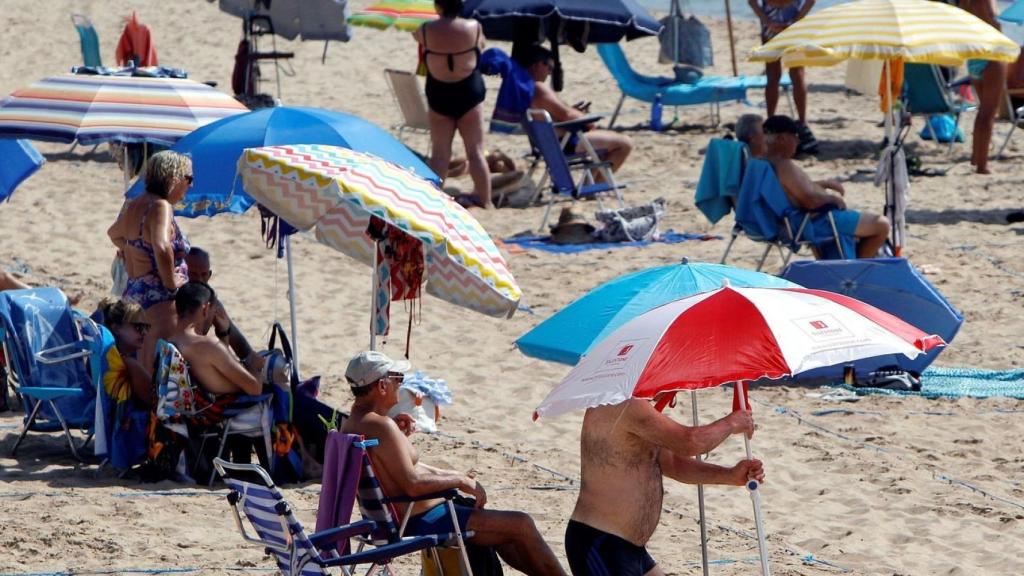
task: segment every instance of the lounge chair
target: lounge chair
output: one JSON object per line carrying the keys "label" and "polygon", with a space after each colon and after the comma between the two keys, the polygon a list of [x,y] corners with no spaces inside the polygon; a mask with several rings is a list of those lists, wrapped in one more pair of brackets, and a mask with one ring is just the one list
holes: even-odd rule
{"label": "lounge chair", "polygon": [[399,141],[402,141],[405,133],[429,134],[430,130],[428,109],[426,101],[415,75],[410,72],[391,69],[385,69],[385,76],[389,87],[402,116],[402,122],[393,126],[397,132]]}
{"label": "lounge chair", "polygon": [[101,67],[102,65],[99,47],[98,35],[89,17],[79,13],[71,13],[71,20],[79,36],[84,67]]}
{"label": "lounge chair", "polygon": [[[190,470],[184,462],[179,464],[179,472],[195,473],[203,462],[203,457],[206,440],[218,439],[217,459],[222,455],[229,437],[263,438],[263,451],[259,454],[262,462],[271,463],[273,452],[271,434],[272,417],[271,394],[253,396],[241,395],[217,417],[212,416],[215,410],[214,403],[205,391],[192,384],[187,364],[181,354],[173,344],[160,339],[157,344],[157,364],[154,376],[157,389],[157,417],[159,424],[188,439],[190,429],[200,429],[201,438],[199,454]],[[208,484],[212,484],[216,471],[211,467]]]}
{"label": "lounge chair", "polygon": [[[376,526],[373,521],[363,520],[307,535],[287,501],[264,469],[255,464],[234,464],[218,458],[213,461],[214,468],[222,477],[230,490],[227,499],[232,509],[237,527],[245,541],[262,547],[273,556],[281,573],[287,576],[317,576],[325,574],[327,568],[340,566],[344,575],[348,576],[357,565],[369,564],[373,567],[386,564],[393,558],[412,553],[437,545],[437,538],[421,537],[405,539],[398,543],[374,548],[352,554],[341,554],[336,549],[339,542],[347,543],[350,538],[369,534]],[[256,536],[250,535],[242,519],[243,512]]]}
{"label": "lounge chair", "polygon": [[[560,197],[575,201],[581,198],[594,197],[601,208],[600,195],[605,193],[615,195],[620,208],[625,207],[619,190],[625,187],[615,183],[610,163],[602,161],[581,132],[585,123],[594,120],[590,118],[555,124],[547,111],[540,109],[529,109],[524,120],[524,128],[537,158],[524,178],[531,178],[540,158],[544,160],[546,169],[537,187],[537,194],[542,193],[550,180],[550,196],[539,229],[543,231],[554,203]],[[563,151],[574,133],[583,140],[588,153],[568,155]],[[601,173],[603,182],[596,182],[593,174],[595,170]],[[556,127],[567,131],[560,140],[556,133]],[[577,182],[573,178],[573,169],[581,173]]]}
{"label": "lounge chair", "polygon": [[[729,242],[720,262],[724,264],[735,241],[742,234],[755,241],[767,244],[756,269],[761,270],[773,246],[778,250],[784,266],[801,247],[807,246],[825,258],[844,258],[855,253],[855,239],[850,236],[842,236],[838,233],[832,213],[833,207],[828,207],[812,212],[799,209],[792,205],[777,179],[770,163],[759,159],[747,159],[735,209],[735,223]],[[830,234],[820,234],[813,225],[816,218],[826,218],[831,230]]]}
{"label": "lounge chair", "polygon": [[[62,430],[72,456],[79,460],[85,458],[82,453],[93,437],[95,418],[96,386],[102,385],[102,359],[107,349],[114,344],[110,332],[71,308],[64,294],[55,287],[0,291],[0,336],[8,366],[8,379],[21,399],[25,413],[22,431],[11,450],[12,457],[29,431],[49,432]],[[71,429],[81,429],[86,439],[77,445],[71,433]]]}
{"label": "lounge chair", "polygon": [[[959,101],[951,87],[942,76],[938,66],[930,64],[920,64],[908,63],[904,65],[903,101],[904,109],[911,115],[921,115],[948,114],[953,116],[955,127],[954,134],[958,131],[960,118],[963,113],[975,107]],[[925,121],[926,129],[934,141],[938,142],[930,122]],[[949,141],[948,149],[951,153],[956,140],[955,136]]]}
{"label": "lounge chair", "polygon": [[[720,121],[720,102],[746,99],[746,91],[751,88],[764,88],[768,82],[765,76],[738,76],[732,77],[704,76],[694,82],[677,81],[673,78],[648,76],[637,73],[630,65],[620,45],[612,43],[597,44],[598,53],[615,80],[622,94],[610,121],[609,127],[613,126],[624,101],[627,96],[652,104],[659,95],[663,106],[690,106],[704,104],[709,104],[712,123],[716,126]],[[791,84],[788,76],[784,76],[779,86],[787,89]]]}

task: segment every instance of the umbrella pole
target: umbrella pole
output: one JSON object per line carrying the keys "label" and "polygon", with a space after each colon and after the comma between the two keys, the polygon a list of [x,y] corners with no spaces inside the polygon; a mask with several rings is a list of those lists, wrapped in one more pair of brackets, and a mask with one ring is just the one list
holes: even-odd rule
{"label": "umbrella pole", "polygon": [[[300,366],[299,343],[297,333],[297,308],[295,290],[294,274],[291,243],[289,236],[281,236],[279,242],[283,243],[285,248],[288,279],[288,294],[290,313],[290,327],[292,342],[292,349],[294,369],[295,373],[300,374]],[[279,224],[278,229],[282,227]]]}
{"label": "umbrella pole", "polygon": [[[703,484],[697,484],[698,493],[699,513],[701,540],[702,564],[702,571],[704,576],[709,576],[709,564],[707,546],[708,539],[707,534],[707,525],[705,513],[705,507],[704,488]],[[692,419],[694,427],[698,426],[698,419],[697,396],[696,391],[691,391]],[[701,454],[697,454],[695,458],[699,461],[703,459]]]}
{"label": "umbrella pole", "polygon": [[[884,64],[885,78],[885,92],[884,96],[886,100],[885,133],[887,148],[894,146],[893,133],[892,135],[894,106],[892,99],[891,70],[891,60],[887,59]],[[891,229],[891,234],[894,256],[898,256],[896,240],[897,233],[895,223],[895,198],[892,190],[893,178],[893,168],[892,151],[887,150],[890,155],[890,170],[886,178],[886,204],[884,213],[892,220]]]}
{"label": "umbrella pole", "polygon": [[372,285],[371,283],[371,310],[370,333],[370,350],[376,350],[376,336],[375,331],[376,309],[377,304],[376,300],[379,287],[378,258],[379,241],[375,241],[372,248],[373,252]]}
{"label": "umbrella pole", "polygon": [[[770,576],[771,572],[768,560],[768,553],[765,533],[763,524],[759,490],[760,484],[756,479],[748,479],[746,486],[750,494],[754,511],[762,573],[763,576]],[[742,382],[737,382],[736,384],[740,410],[746,409],[747,403],[746,394]],[[745,434],[743,435],[747,460],[753,459],[750,438]]]}
{"label": "umbrella pole", "polygon": [[680,63],[679,56],[679,21],[682,17],[681,10],[679,4],[679,0],[672,0],[670,15],[672,21],[673,61],[673,65],[674,69],[678,68]]}
{"label": "umbrella pole", "polygon": [[725,0],[724,3],[727,22],[727,27],[730,45],[730,52],[733,77],[738,75],[738,71],[735,48],[733,26],[732,22],[730,0]]}

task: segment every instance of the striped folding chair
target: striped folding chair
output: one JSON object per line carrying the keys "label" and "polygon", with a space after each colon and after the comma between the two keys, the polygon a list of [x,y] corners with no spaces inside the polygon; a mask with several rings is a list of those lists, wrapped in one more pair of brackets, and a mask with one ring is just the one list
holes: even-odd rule
{"label": "striped folding chair", "polygon": [[[217,458],[214,462],[214,466],[230,490],[227,498],[234,514],[236,525],[245,541],[264,547],[266,552],[273,556],[281,573],[287,576],[320,576],[326,574],[326,568],[339,566],[345,576],[352,574],[358,565],[369,565],[366,574],[370,574],[375,568],[383,567],[390,573],[389,561],[394,558],[439,545],[438,538],[431,536],[416,537],[350,554],[340,554],[332,547],[353,537],[368,535],[376,528],[376,522],[364,520],[307,535],[290,506],[265,470],[256,464],[236,464]],[[250,535],[242,518],[243,513],[256,536]],[[344,551],[346,546],[337,546]]]}

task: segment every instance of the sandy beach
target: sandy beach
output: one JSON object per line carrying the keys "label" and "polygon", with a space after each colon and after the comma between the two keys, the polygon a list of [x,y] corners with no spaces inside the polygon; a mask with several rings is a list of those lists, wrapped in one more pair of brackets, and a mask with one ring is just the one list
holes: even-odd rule
{"label": "sandy beach", "polygon": [[[1005,575],[1024,573],[1024,460],[1020,448],[1024,402],[1005,398],[944,400],[871,395],[845,404],[820,397],[831,390],[795,386],[763,386],[751,392],[758,429],[753,443],[768,472],[763,505],[774,574]],[[449,383],[456,402],[444,410],[440,436],[415,435],[424,462],[473,472],[488,488],[491,507],[528,511],[564,563],[563,533],[577,493],[581,413],[532,423],[531,412],[569,368],[525,357],[512,347],[517,337],[594,286],[625,273],[681,260],[718,262],[732,225],[731,216],[712,228],[692,203],[708,139],[722,135],[703,106],[677,109],[681,126],[660,133],[647,130],[648,104],[627,100],[618,124],[634,139],[635,151],[620,173],[629,204],[663,197],[669,202],[665,229],[717,235],[718,239],[563,255],[534,251],[504,253],[523,293],[524,310],[507,320],[486,317],[425,295],[421,322],[413,327],[411,357],[415,367]],[[267,573],[272,564],[259,549],[242,542],[221,489],[120,479],[112,469],[74,463],[57,435],[30,434],[14,459],[8,455],[21,425],[21,412],[0,413],[0,574],[155,573],[161,569],[209,574]],[[918,139],[919,118],[907,149],[944,175],[912,179],[905,254],[966,318],[961,331],[935,364],[1007,370],[1024,364],[1024,263],[1021,258],[1023,225],[1006,225],[1005,214],[1024,207],[1024,137],[1017,133],[1003,160],[990,162],[993,175],[975,176],[968,165],[972,112],[961,121],[969,141],[952,149]],[[61,144],[36,143],[49,162],[0,207],[0,263],[32,284],[52,284],[83,297],[80,307],[89,311],[109,290],[113,247],[105,235],[122,202],[122,175],[107,155]],[[206,1],[148,2],[140,0],[6,0],[0,42],[0,94],[5,95],[35,79],[65,71],[82,60],[69,12],[87,12],[96,24],[104,63],[112,65],[115,43],[132,8],[153,30],[161,64],[187,69],[191,78],[228,88],[241,22]],[[346,409],[352,398],[342,376],[348,358],[366,347],[370,269],[302,235],[294,244],[302,376],[322,375],[324,401]],[[349,44],[331,44],[322,65],[323,44],[277,41],[277,49],[295,51],[294,76],[281,78],[283,103],[353,112],[385,128],[400,120],[383,75],[384,68],[414,69],[416,44],[408,33],[358,28]],[[191,240],[212,253],[212,284],[250,341],[265,343],[273,319],[288,320],[285,265],[260,241],[258,213],[178,221]],[[821,143],[818,155],[800,161],[812,177],[841,179],[851,208],[881,211],[884,193],[871,182],[882,132],[877,97],[848,94],[843,85],[844,67],[809,70],[809,124]],[[741,488],[712,487],[706,490],[712,575],[758,574],[757,545],[749,497]],[[668,575],[701,574],[696,489],[668,481],[664,515],[648,548]],[[593,48],[582,54],[564,48],[565,101],[592,100],[592,111],[610,115],[620,94]],[[493,238],[503,238],[538,226],[542,207],[473,212]],[[656,63],[657,41],[646,39],[623,44],[631,63],[643,73],[669,74],[670,68]],[[307,483],[284,490],[308,528],[314,526],[320,483]],[[709,74],[731,74],[725,23],[702,18],[712,31],[716,57]],[[758,41],[754,23],[738,22],[736,32],[740,74],[763,73],[744,56]],[[715,420],[730,411],[731,391],[720,389],[701,392],[701,420]],[[764,115],[763,93],[751,90],[748,103],[722,106],[724,123],[750,111]],[[741,239],[733,249],[730,264],[753,269],[763,247]],[[523,136],[488,136],[487,145],[519,158],[528,150]],[[710,454],[713,462],[731,465],[743,456],[742,441],[734,437]],[[383,351],[400,356],[405,346],[399,329]],[[689,400],[681,397],[672,417],[689,424]],[[487,76],[489,116],[500,80]],[[393,325],[405,326],[406,310],[393,305]],[[411,136],[406,143],[426,152],[428,137]],[[999,144],[1010,125],[999,122],[993,140]],[[450,181],[467,192],[472,185],[466,177]],[[419,570],[403,560],[399,572],[413,575]],[[781,262],[770,256],[766,269],[776,273]],[[591,221],[595,204],[580,205]]]}

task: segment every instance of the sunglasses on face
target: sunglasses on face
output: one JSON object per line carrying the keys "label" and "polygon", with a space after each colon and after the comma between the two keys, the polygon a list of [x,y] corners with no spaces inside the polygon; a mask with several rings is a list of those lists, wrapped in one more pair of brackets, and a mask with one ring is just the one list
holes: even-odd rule
{"label": "sunglasses on face", "polygon": [[134,329],[141,335],[145,335],[150,328],[150,324],[142,322],[135,322],[131,324]]}
{"label": "sunglasses on face", "polygon": [[401,373],[388,373],[387,377],[389,380],[398,384],[401,384],[404,380],[405,375]]}
{"label": "sunglasses on face", "polygon": [[189,174],[184,176],[184,180],[191,186],[194,182],[194,176],[193,174]]}

